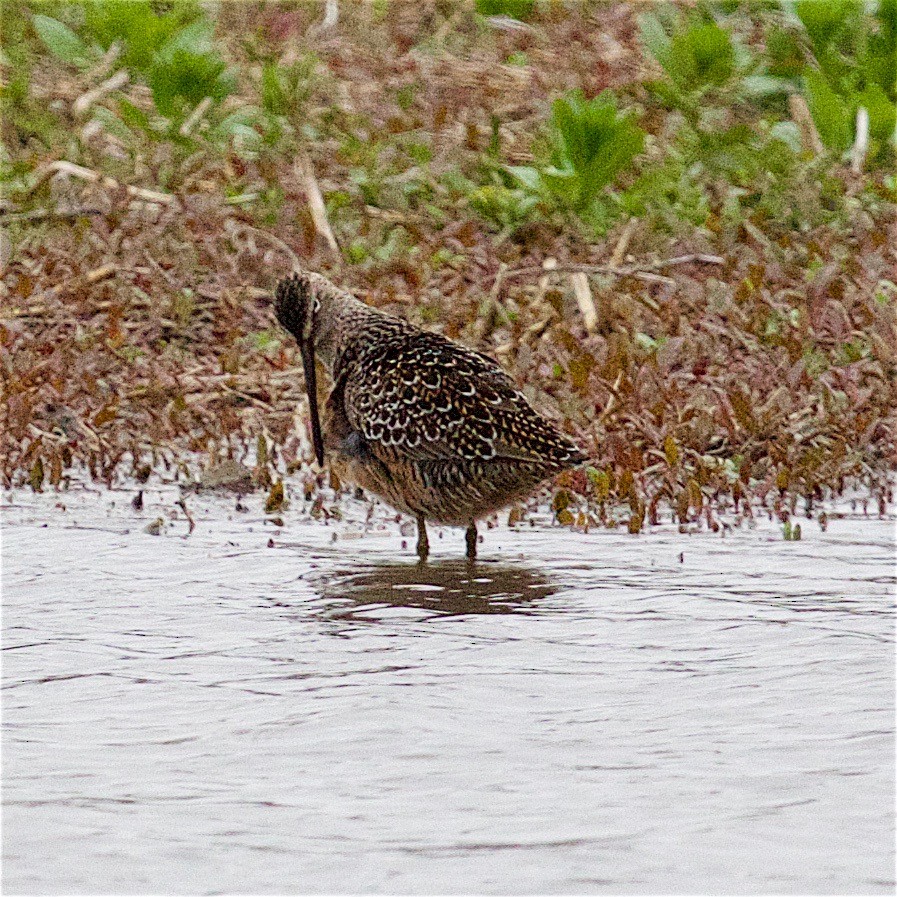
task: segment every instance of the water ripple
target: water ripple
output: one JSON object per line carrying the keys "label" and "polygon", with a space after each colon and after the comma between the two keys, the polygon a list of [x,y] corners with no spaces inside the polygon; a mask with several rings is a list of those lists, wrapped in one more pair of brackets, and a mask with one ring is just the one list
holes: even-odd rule
{"label": "water ripple", "polygon": [[[462,535],[446,531],[433,564],[418,567],[393,529],[371,539],[331,540],[343,530],[290,521],[268,548],[273,528],[212,499],[192,500],[198,528],[190,538],[149,537],[121,495],[69,495],[66,516],[53,509],[53,496],[20,496],[4,509],[3,632],[4,886],[9,893],[427,892],[431,893],[894,892],[894,535],[891,521],[833,519],[826,534],[807,526],[803,542],[785,544],[771,527],[718,538],[661,531],[647,537],[554,530],[488,531],[482,563],[461,562]],[[145,517],[153,520],[169,497],[147,491]]]}

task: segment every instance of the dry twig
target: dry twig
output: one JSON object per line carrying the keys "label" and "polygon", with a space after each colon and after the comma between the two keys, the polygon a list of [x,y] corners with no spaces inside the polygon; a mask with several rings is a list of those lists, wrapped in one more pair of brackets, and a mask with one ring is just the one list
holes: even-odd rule
{"label": "dry twig", "polygon": [[85,274],[68,281],[58,284],[47,291],[47,296],[59,296],[63,294],[79,287],[93,285],[107,279],[111,278],[122,270],[119,265],[113,263],[104,265]]}
{"label": "dry twig", "polygon": [[91,207],[78,207],[65,210],[55,209],[40,209],[27,212],[19,212],[0,210],[0,217],[7,221],[18,222],[33,222],[49,220],[68,220],[87,216],[104,215],[103,210]]}
{"label": "dry twig", "polygon": [[243,222],[237,222],[237,225],[240,230],[244,230],[262,238],[283,252],[290,258],[294,271],[304,271],[305,269],[296,253],[283,241],[279,238],[265,231]]}
{"label": "dry twig", "polygon": [[[536,304],[541,305],[544,299],[545,293],[548,287],[549,279],[548,275],[543,273],[538,282],[536,297]],[[542,266],[538,271],[544,272],[557,270],[557,260],[552,257],[544,259]],[[505,271],[503,277],[509,272]]]}
{"label": "dry twig", "polygon": [[581,314],[583,319],[583,323],[587,333],[594,333],[597,327],[599,318],[597,310],[587,274],[583,272],[576,272],[570,275],[570,281]]}
{"label": "dry twig", "polygon": [[84,116],[95,103],[114,91],[123,88],[129,82],[129,75],[127,70],[121,69],[96,87],[82,94],[72,105],[72,112],[78,117]]}
{"label": "dry twig", "polygon": [[817,155],[824,153],[824,147],[806,101],[803,97],[797,94],[791,94],[788,99],[788,106],[793,120],[800,130],[802,143],[806,149]]}
{"label": "dry twig", "polygon": [[604,386],[609,390],[610,397],[606,406],[596,419],[595,424],[601,424],[622,402],[619,391],[623,378],[623,372],[619,371],[615,381],[612,385],[608,382],[602,381]]}
{"label": "dry twig", "polygon": [[627,223],[621,235],[611,256],[609,263],[612,267],[619,267],[624,258],[632,237],[639,223],[639,219],[632,217]]}
{"label": "dry twig", "polygon": [[856,135],[851,155],[852,156],[851,169],[854,174],[860,174],[863,169],[866,155],[868,151],[869,133],[869,114],[867,109],[862,106],[858,108],[856,118]]}
{"label": "dry twig", "polygon": [[318,184],[310,158],[304,153],[300,153],[296,163],[305,187],[312,217],[316,229],[323,238],[334,255],[339,256],[339,248],[327,218],[326,208],[320,188]]}
{"label": "dry twig", "polygon": [[96,183],[110,190],[116,190],[125,189],[131,196],[148,202],[166,205],[174,202],[176,198],[172,195],[158,191],[127,185],[113,178],[92,170],[64,160],[58,160],[48,164],[35,180],[33,190],[49,177],[57,173],[66,174],[92,183]]}
{"label": "dry twig", "polygon": [[211,97],[206,96],[200,101],[180,127],[179,132],[182,136],[188,136],[197,125],[211,106],[213,101]]}
{"label": "dry twig", "polygon": [[338,0],[326,0],[324,17],[321,22],[311,26],[308,30],[308,37],[314,39],[320,38],[323,33],[336,26],[339,18],[339,9]]}
{"label": "dry twig", "polygon": [[523,278],[539,275],[544,278],[550,273],[567,274],[580,272],[587,274],[598,273],[624,277],[629,276],[646,281],[674,285],[675,281],[671,278],[653,273],[658,270],[695,262],[706,264],[722,265],[726,263],[723,257],[707,254],[696,253],[675,257],[639,266],[619,267],[608,264],[582,264],[576,263],[548,266],[547,261],[544,267],[528,267],[503,271],[503,280]]}

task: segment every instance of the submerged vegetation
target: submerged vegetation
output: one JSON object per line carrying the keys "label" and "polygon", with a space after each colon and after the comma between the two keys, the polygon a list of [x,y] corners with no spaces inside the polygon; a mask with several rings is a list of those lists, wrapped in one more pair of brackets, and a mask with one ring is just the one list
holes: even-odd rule
{"label": "submerged vegetation", "polygon": [[303,464],[311,459],[296,351],[275,326],[269,300],[273,283],[297,257],[369,302],[494,355],[538,407],[579,440],[593,459],[590,467],[561,479],[552,498],[556,519],[564,525],[626,524],[635,533],[664,515],[715,526],[716,507],[773,506],[781,516],[854,485],[882,504],[888,500],[897,426],[897,236],[895,162],[897,0],[642,5],[544,0],[408,3],[22,2],[4,3],[0,365],[3,381],[2,475],[5,485],[60,486],[74,465],[105,481],[189,462],[252,456],[258,483],[268,486],[301,468],[309,496],[323,479]]}

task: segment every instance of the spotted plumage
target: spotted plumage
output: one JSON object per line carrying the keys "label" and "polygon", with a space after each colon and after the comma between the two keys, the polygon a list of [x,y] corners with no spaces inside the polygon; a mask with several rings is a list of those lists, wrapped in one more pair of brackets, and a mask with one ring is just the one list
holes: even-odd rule
{"label": "spotted plumage", "polygon": [[[507,375],[488,357],[367,306],[316,273],[295,272],[277,286],[275,306],[279,322],[296,337],[303,352],[316,452],[321,463],[325,449],[341,475],[378,495],[400,511],[416,516],[419,526],[418,552],[427,556],[425,520],[468,527],[468,555],[475,554],[475,521],[528,494],[543,480],[586,459],[582,452],[531,407]],[[323,434],[319,430],[314,357],[324,366],[333,384],[325,406]]]}

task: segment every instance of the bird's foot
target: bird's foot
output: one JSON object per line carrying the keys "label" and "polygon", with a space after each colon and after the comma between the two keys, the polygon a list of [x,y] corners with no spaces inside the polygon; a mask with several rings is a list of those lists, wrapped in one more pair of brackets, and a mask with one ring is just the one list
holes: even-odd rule
{"label": "bird's foot", "polygon": [[429,554],[429,542],[426,529],[425,521],[423,516],[418,516],[417,520],[418,530],[418,536],[416,550],[421,563],[425,563]]}
{"label": "bird's foot", "polygon": [[471,523],[465,533],[466,551],[466,556],[468,560],[475,560],[477,555],[477,532],[475,523]]}

